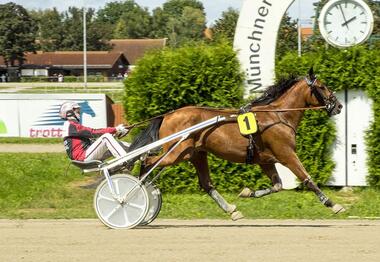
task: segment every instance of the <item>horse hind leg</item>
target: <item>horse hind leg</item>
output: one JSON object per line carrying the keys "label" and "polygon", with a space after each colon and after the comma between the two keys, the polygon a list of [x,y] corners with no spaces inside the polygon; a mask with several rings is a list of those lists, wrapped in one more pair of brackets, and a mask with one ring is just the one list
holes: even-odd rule
{"label": "horse hind leg", "polygon": [[164,167],[174,165],[182,161],[190,159],[194,151],[194,139],[187,139],[179,144],[176,148],[164,157],[163,157],[170,149],[175,143],[168,145],[164,146],[163,154],[156,156],[147,157],[141,164],[140,173],[139,178],[143,177],[145,173],[149,171],[153,167],[155,166],[158,161],[160,161],[157,167]]}
{"label": "horse hind leg", "polygon": [[199,183],[202,189],[207,192],[210,197],[218,204],[218,206],[231,216],[231,219],[235,221],[244,217],[240,211],[237,211],[236,205],[228,203],[219,193],[212,185],[209,170],[207,158],[207,152],[201,151],[193,154],[192,158],[190,160],[194,166],[197,172]]}
{"label": "horse hind leg", "polygon": [[258,198],[274,193],[276,193],[282,190],[282,182],[278,174],[274,164],[260,164],[260,166],[266,175],[271,179],[273,186],[273,187],[260,190],[254,191],[248,188],[247,187],[242,190],[238,196],[239,197],[244,198],[248,198],[252,197],[254,198]]}

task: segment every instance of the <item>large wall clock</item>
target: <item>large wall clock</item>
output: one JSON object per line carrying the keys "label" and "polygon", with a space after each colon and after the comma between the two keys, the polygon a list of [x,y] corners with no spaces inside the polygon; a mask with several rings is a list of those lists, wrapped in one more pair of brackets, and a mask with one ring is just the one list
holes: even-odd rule
{"label": "large wall clock", "polygon": [[319,28],[322,35],[328,43],[334,46],[343,48],[348,47],[362,43],[368,39],[372,32],[374,20],[371,10],[365,2],[361,0],[330,0],[322,9],[319,18]]}

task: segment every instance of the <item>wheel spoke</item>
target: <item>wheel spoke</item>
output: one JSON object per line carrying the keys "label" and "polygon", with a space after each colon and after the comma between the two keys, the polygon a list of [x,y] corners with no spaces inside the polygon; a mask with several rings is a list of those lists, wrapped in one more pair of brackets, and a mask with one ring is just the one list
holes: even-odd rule
{"label": "wheel spoke", "polygon": [[140,205],[133,203],[127,203],[128,206],[139,210],[144,210],[145,209],[145,205],[144,204]]}
{"label": "wheel spoke", "polygon": [[121,205],[116,206],[106,217],[105,216],[106,220],[110,220],[108,219],[117,212],[121,207]]}
{"label": "wheel spoke", "polygon": [[117,200],[113,198],[111,198],[102,194],[100,191],[98,195],[99,196],[98,199],[106,200],[112,202],[117,202]]}
{"label": "wheel spoke", "polygon": [[121,194],[120,193],[119,181],[115,179],[114,183],[115,189],[116,196],[117,195]]}
{"label": "wheel spoke", "polygon": [[126,225],[129,225],[131,221],[129,219],[127,210],[124,206],[123,211],[124,217],[126,221]]}

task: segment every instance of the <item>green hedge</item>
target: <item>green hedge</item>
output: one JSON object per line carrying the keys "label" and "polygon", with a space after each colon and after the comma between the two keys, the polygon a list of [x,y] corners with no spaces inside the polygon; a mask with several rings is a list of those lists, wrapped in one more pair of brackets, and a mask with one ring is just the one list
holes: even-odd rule
{"label": "green hedge", "polygon": [[[224,42],[220,42],[213,45],[197,44],[175,49],[166,49],[150,53],[138,62],[136,68],[125,82],[125,93],[124,104],[128,121],[136,122],[188,105],[202,105],[216,107],[239,107],[244,104],[242,84],[243,78],[236,55],[231,46]],[[259,168],[247,165],[240,165],[227,162],[210,155],[209,164],[214,185],[221,191],[235,192],[245,186],[260,187],[268,184],[269,180],[263,177]],[[198,180],[195,170],[190,163],[185,162],[165,170],[158,184],[162,191],[179,193],[180,192],[199,192]]]}
{"label": "green hedge", "polygon": [[[336,91],[347,89],[357,89],[364,90],[374,102],[373,108],[374,116],[374,120],[371,124],[366,137],[368,156],[367,164],[369,172],[368,183],[373,186],[380,186],[380,110],[380,50],[368,50],[368,47],[361,46],[348,49],[339,49],[331,48],[320,50],[317,54],[316,52],[304,54],[301,58],[295,53],[290,53],[285,56],[277,63],[276,70],[278,77],[305,72],[309,67],[313,65],[319,77],[331,90]],[[321,131],[330,137],[323,136],[328,143],[324,147],[323,151],[328,155],[329,149],[331,143],[330,138],[335,137],[334,133],[330,133],[332,129],[331,122],[327,125],[321,125],[325,131]],[[324,158],[320,158],[321,162],[317,161],[322,168],[321,164],[326,165],[323,171],[331,173],[331,165]],[[311,130],[304,133],[300,131],[300,137],[305,138]],[[307,158],[300,156],[306,166],[305,159]],[[308,127],[307,121],[306,117],[304,125]],[[323,140],[320,140],[316,145],[320,145]],[[320,150],[311,148],[309,150],[318,151]],[[308,167],[309,172],[314,167]]]}
{"label": "green hedge", "polygon": [[200,105],[216,107],[238,107],[243,103],[242,96],[243,94],[242,83],[243,76],[239,69],[239,64],[235,54],[231,47],[226,43],[219,43],[212,46],[201,44],[193,45],[175,49],[166,49],[150,53],[138,62],[136,67],[132,73],[125,82],[125,95],[124,106],[128,120],[132,122],[140,121],[187,105]]}

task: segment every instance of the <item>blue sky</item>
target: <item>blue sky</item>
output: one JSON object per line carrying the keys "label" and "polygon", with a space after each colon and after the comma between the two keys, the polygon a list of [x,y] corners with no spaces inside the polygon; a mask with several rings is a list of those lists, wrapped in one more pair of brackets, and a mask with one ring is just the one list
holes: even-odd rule
{"label": "blue sky", "polygon": [[[108,2],[112,2],[116,0],[8,0],[10,1],[0,0],[0,3],[6,3],[11,1],[24,6],[25,8],[32,9],[43,9],[55,7],[61,11],[66,10],[70,6],[82,7],[84,4],[88,7],[92,7],[97,9],[103,7]],[[209,25],[216,19],[220,18],[222,12],[228,9],[228,7],[232,7],[236,9],[240,9],[243,0],[199,0],[204,4],[208,25]],[[295,0],[291,7],[288,10],[291,17],[295,18],[298,16],[299,4],[300,6],[302,23],[305,24],[309,22],[310,17],[314,15],[314,12],[312,3],[318,0]],[[151,11],[155,8],[162,5],[167,0],[135,0],[140,6],[147,7]]]}

